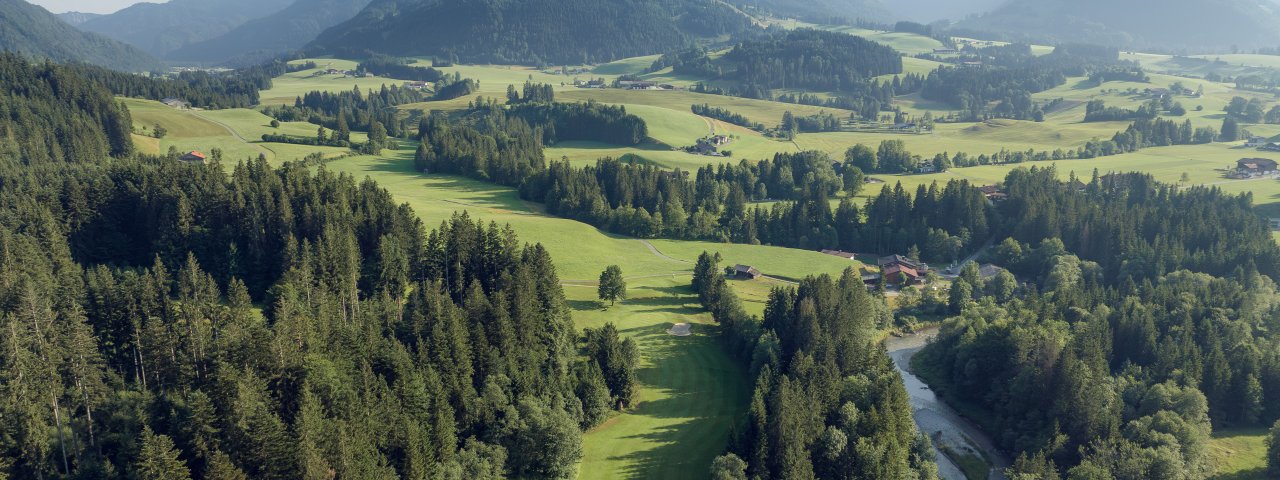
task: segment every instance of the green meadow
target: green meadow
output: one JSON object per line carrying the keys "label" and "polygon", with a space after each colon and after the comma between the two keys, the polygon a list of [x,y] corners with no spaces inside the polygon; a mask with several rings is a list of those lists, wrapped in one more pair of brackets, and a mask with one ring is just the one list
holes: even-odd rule
{"label": "green meadow", "polygon": [[[128,100],[137,129],[161,123],[170,133],[163,140],[136,136],[143,151],[221,148],[230,159],[263,154],[278,162],[320,151],[337,158],[323,168],[378,182],[433,227],[457,212],[512,227],[523,241],[542,243],[554,258],[578,328],[597,328],[610,321],[639,344],[642,356],[640,402],[586,435],[579,478],[705,478],[708,463],[724,449],[731,426],[743,413],[750,388],[737,362],[719,348],[715,323],[701,310],[688,286],[693,263],[703,250],[721,253],[723,265],[750,264],[772,278],[731,282],[749,312],[761,314],[771,289],[811,274],[837,274],[859,263],[813,252],[773,247],[670,240],[642,240],[607,234],[589,225],[544,214],[539,205],[520,200],[513,189],[455,176],[424,175],[412,169],[413,144],[378,156],[351,156],[346,150],[256,142],[265,133],[314,136],[315,125],[289,122],[275,129],[260,111],[245,109],[199,112],[176,111],[154,102]],[[821,150],[839,159],[852,144],[878,145],[882,140],[902,140],[913,153],[926,156],[942,153],[992,154],[1001,150],[1042,151],[1074,148],[1124,129],[1126,122],[1083,123],[1085,103],[1099,98],[1114,106],[1135,107],[1147,100],[1140,91],[1180,83],[1193,89],[1203,87],[1204,97],[1179,97],[1194,125],[1220,127],[1224,106],[1234,95],[1253,96],[1230,85],[1177,76],[1271,68],[1266,58],[1223,55],[1220,62],[1130,54],[1153,72],[1150,83],[1109,83],[1096,87],[1080,77],[1033,97],[1039,102],[1064,99],[1041,123],[1000,119],[975,123],[938,124],[934,132],[923,134],[844,132],[801,134],[792,142],[773,140],[748,129],[692,114],[689,105],[705,103],[735,112],[772,128],[788,110],[799,116],[826,112],[848,117],[848,111],[680,91],[589,90],[573,87],[573,80],[643,73],[658,56],[636,57],[590,68],[590,73],[563,75],[526,67],[482,65],[443,68],[480,81],[480,92],[467,98],[400,106],[403,112],[462,109],[478,95],[502,98],[508,86],[530,81],[553,84],[559,101],[595,101],[623,106],[649,124],[650,141],[633,148],[594,142],[564,142],[546,147],[546,157],[586,165],[602,157],[630,157],[662,167],[692,170],[708,164],[763,159],[780,152]],[[1064,180],[1072,173],[1087,178],[1094,172],[1143,171],[1162,181],[1214,186],[1233,193],[1252,193],[1261,211],[1280,216],[1280,180],[1227,180],[1222,173],[1242,156],[1280,159],[1280,154],[1245,150],[1237,144],[1217,144],[1155,148],[1105,158],[973,167],[926,175],[875,175],[888,184],[899,182],[908,188],[962,178],[978,184],[999,183],[1012,168],[1056,165]],[[352,69],[356,62],[317,58],[318,68],[277,77],[271,90],[263,92],[264,104],[284,104],[311,90],[373,89],[402,82],[384,78],[348,78],[322,73],[325,68]],[[1221,468],[1217,480],[1259,479],[1260,432],[1218,432],[1211,444]],[[595,299],[595,281],[607,265],[620,265],[629,284],[629,299],[607,308]],[[928,52],[941,46],[936,40],[916,35],[838,28],[885,43],[908,53]],[[699,156],[675,150],[711,133],[731,135],[730,157]],[[951,107],[910,95],[895,102],[910,114],[944,116]],[[644,77],[682,86],[698,82],[659,70]],[[938,64],[908,57],[903,60],[908,73],[927,73]],[[694,335],[680,338],[665,333],[675,323],[692,323]],[[1245,125],[1254,134],[1280,135],[1280,126]],[[873,184],[863,195],[874,195],[880,187]]]}

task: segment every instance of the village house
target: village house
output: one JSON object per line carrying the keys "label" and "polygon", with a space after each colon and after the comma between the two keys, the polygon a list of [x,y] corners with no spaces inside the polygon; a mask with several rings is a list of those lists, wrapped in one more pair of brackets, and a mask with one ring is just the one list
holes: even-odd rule
{"label": "village house", "polygon": [[1244,178],[1254,177],[1276,173],[1277,169],[1277,162],[1273,160],[1261,158],[1246,158],[1238,160],[1235,173],[1237,177]]}
{"label": "village house", "polygon": [[1245,143],[1245,147],[1262,147],[1268,144],[1268,142],[1266,138],[1258,136],[1252,136],[1247,139]]}
{"label": "village house", "polygon": [[1166,88],[1153,88],[1146,91],[1151,96],[1156,99],[1160,99],[1170,95],[1171,91]]}
{"label": "village house", "polygon": [[912,284],[920,284],[924,279],[918,271],[910,267],[900,264],[894,264],[887,267],[883,270],[882,274],[886,281],[893,284],[905,285]]}
{"label": "village house", "polygon": [[164,99],[160,102],[172,108],[179,109],[187,109],[190,107],[189,103],[179,98],[173,97],[169,97]]}
{"label": "village house", "polygon": [[404,84],[405,88],[412,90],[421,90],[425,89],[429,87],[429,83],[424,81],[411,81]]}
{"label": "village house", "polygon": [[204,163],[207,159],[206,155],[198,151],[191,151],[178,157],[180,161],[191,163]]}
{"label": "village house", "polygon": [[923,274],[929,272],[929,265],[914,261],[903,256],[895,254],[877,259],[877,265],[883,271],[892,266],[899,266],[906,267],[914,271],[918,274]]}
{"label": "village house", "polygon": [[758,270],[752,266],[738,264],[734,266],[733,273],[735,278],[753,280],[760,278],[763,274]]}
{"label": "village house", "polygon": [[1007,199],[1008,195],[1001,191],[1000,187],[993,185],[987,185],[979,187],[979,189],[988,200],[994,203],[1003,201]]}

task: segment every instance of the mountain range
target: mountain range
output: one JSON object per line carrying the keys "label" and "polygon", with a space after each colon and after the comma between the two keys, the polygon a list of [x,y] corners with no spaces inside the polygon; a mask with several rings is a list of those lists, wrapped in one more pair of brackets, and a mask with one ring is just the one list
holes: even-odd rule
{"label": "mountain range", "polygon": [[1166,0],[1158,2],[1147,0],[1013,0],[985,14],[960,21],[956,27],[1007,34],[1013,39],[1052,43],[1081,41],[1149,51],[1178,52],[1205,52],[1280,46],[1280,5],[1271,0]]}
{"label": "mountain range", "polygon": [[288,7],[295,0],[172,0],[166,3],[139,3],[108,15],[99,16],[88,20],[79,25],[79,29],[104,35],[138,47],[159,58],[187,45],[211,39],[227,33],[250,20],[265,17]]}
{"label": "mountain range", "polygon": [[81,31],[44,9],[21,0],[0,0],[0,48],[30,57],[45,58],[60,62],[81,62],[130,71],[148,70],[159,66],[158,61],[146,53],[136,48],[100,35]]}
{"label": "mountain range", "polygon": [[298,0],[286,8],[269,16],[248,21],[226,33],[210,39],[190,44],[169,53],[166,57],[173,60],[184,61],[249,63],[266,59],[283,52],[292,51],[302,47],[326,29],[355,16],[369,4],[371,0]]}

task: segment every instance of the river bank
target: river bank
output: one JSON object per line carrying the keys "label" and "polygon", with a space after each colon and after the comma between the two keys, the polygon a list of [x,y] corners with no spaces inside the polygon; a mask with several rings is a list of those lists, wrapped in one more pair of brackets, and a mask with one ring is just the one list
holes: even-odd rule
{"label": "river bank", "polygon": [[991,480],[1006,480],[1003,471],[1011,465],[1010,460],[976,424],[960,415],[938,397],[928,385],[910,371],[911,358],[927,344],[928,340],[936,336],[936,328],[908,336],[887,338],[884,344],[902,378],[910,399],[914,418],[918,428],[932,439],[938,456],[939,475],[945,480],[966,480],[962,464],[973,470],[974,461],[980,458],[990,468],[987,478]]}

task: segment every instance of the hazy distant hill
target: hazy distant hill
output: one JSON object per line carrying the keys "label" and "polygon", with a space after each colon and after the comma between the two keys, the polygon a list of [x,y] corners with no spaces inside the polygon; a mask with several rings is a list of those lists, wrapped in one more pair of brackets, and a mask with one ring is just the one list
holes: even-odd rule
{"label": "hazy distant hill", "polygon": [[276,54],[297,49],[305,45],[326,29],[353,17],[369,4],[371,0],[298,0],[287,8],[267,17],[249,21],[223,35],[187,46],[170,53],[167,57],[176,60],[218,62],[232,60],[249,61],[261,59]]}
{"label": "hazy distant hill", "polygon": [[957,27],[1007,33],[1013,36],[1043,41],[1082,41],[1161,51],[1224,51],[1234,46],[1244,49],[1280,45],[1280,6],[1269,0],[1167,0],[1156,2],[1149,0],[1014,0],[987,14],[960,22]]}
{"label": "hazy distant hill", "polygon": [[734,4],[746,7],[753,7],[780,15],[821,22],[833,18],[842,18],[852,20],[860,19],[881,22],[889,22],[894,16],[881,0],[730,0]]}
{"label": "hazy distant hill", "polygon": [[83,30],[99,33],[139,47],[156,56],[162,57],[168,53],[189,44],[206,40],[224,34],[250,20],[268,16],[288,6],[294,0],[172,0],[164,4],[140,3],[111,14],[91,19],[78,26]]}
{"label": "hazy distant hill", "polygon": [[988,12],[1008,2],[1010,0],[891,0],[884,3],[893,16],[898,19],[927,23],[943,20],[961,20],[969,16]]}
{"label": "hazy distant hill", "polygon": [[159,66],[157,61],[138,49],[99,35],[82,32],[46,10],[21,0],[0,0],[0,49],[13,51],[26,56],[47,58],[62,62],[78,61],[122,70],[135,71],[146,70]]}
{"label": "hazy distant hill", "polygon": [[76,26],[84,23],[88,21],[101,16],[101,14],[81,12],[64,12],[56,15],[61,19],[71,25]]}
{"label": "hazy distant hill", "polygon": [[696,37],[710,37],[754,28],[751,19],[733,7],[718,1],[703,0],[375,0],[357,16],[324,32],[308,47],[309,51],[342,55],[360,55],[368,51],[394,55],[435,55],[475,62],[578,64],[672,51],[688,44]]}

